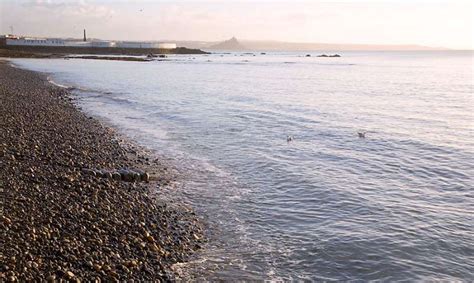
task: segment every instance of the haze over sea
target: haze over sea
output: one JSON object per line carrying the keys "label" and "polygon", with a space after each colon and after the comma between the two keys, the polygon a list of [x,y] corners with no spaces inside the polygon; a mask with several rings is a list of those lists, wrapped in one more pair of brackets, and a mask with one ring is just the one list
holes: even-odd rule
{"label": "haze over sea", "polygon": [[[77,104],[90,114],[102,118],[139,143],[155,151],[180,175],[180,183],[159,190],[164,196],[188,202],[208,224],[209,243],[191,262],[177,267],[187,276],[211,279],[300,279],[329,280],[474,279],[474,197],[474,132],[473,53],[469,51],[427,51],[423,52],[341,52],[342,58],[304,57],[305,53],[221,53],[208,55],[170,56],[167,61],[127,62],[73,59],[12,59],[20,67],[48,73],[55,83],[76,87]],[[358,131],[366,132],[365,140],[358,137]],[[287,143],[287,135],[294,136],[293,141]]]}

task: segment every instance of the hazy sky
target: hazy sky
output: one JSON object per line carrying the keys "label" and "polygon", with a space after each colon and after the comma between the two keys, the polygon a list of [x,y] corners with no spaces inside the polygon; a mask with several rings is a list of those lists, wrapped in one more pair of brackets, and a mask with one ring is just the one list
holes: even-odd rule
{"label": "hazy sky", "polygon": [[39,0],[35,1],[19,0],[0,0],[0,33],[10,33],[11,25],[15,34],[82,38],[82,29],[86,27],[89,37],[123,40],[194,40],[217,41],[235,36],[240,39],[275,40],[300,42],[390,44],[418,44],[427,46],[466,49],[473,49],[473,1],[384,0],[372,1],[347,0],[337,1],[228,1],[224,0],[206,1],[106,1],[71,1]]}

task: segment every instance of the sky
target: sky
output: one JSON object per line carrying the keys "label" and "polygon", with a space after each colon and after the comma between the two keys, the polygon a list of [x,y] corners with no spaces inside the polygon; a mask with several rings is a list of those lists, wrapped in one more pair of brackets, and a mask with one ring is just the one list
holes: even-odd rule
{"label": "sky", "polygon": [[410,44],[457,49],[474,49],[473,1],[465,0],[436,1],[422,0],[380,0],[364,1],[360,0],[290,1],[252,1],[248,0],[234,1],[218,0],[144,1],[107,0],[95,1],[79,0],[75,1],[45,0],[0,0],[0,34],[12,33],[32,36],[81,38],[83,29],[87,29],[88,36],[93,38],[123,40],[178,40],[219,41],[235,37],[248,40],[273,40],[295,42],[373,44]]}

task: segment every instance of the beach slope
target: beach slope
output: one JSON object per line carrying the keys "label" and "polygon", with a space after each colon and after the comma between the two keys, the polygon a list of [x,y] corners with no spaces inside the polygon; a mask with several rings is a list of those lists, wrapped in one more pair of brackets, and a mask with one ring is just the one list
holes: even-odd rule
{"label": "beach slope", "polygon": [[150,190],[160,182],[167,182],[157,173],[152,173],[150,182],[112,179],[108,174],[96,174],[90,170],[109,170],[113,172],[125,168],[148,170],[159,165],[132,146],[124,146],[113,131],[80,111],[74,106],[67,90],[48,83],[44,75],[11,67],[7,62],[0,62],[0,168],[1,210],[0,233],[1,242],[0,257],[0,281],[51,280],[96,280],[171,280],[174,275],[169,271],[172,264],[183,261],[200,246],[202,239],[201,227],[192,210],[169,205],[151,196]]}

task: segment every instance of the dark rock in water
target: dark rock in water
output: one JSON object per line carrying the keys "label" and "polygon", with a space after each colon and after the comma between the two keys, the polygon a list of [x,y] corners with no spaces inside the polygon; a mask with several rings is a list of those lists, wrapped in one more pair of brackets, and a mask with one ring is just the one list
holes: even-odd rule
{"label": "dark rock in water", "polygon": [[366,138],[366,132],[358,132],[358,137],[363,139]]}
{"label": "dark rock in water", "polygon": [[327,57],[331,58],[338,57],[342,57],[338,54],[330,55],[323,54],[321,55],[316,56],[319,57]]}
{"label": "dark rock in water", "polygon": [[311,54],[306,54],[305,57],[311,57]]}

